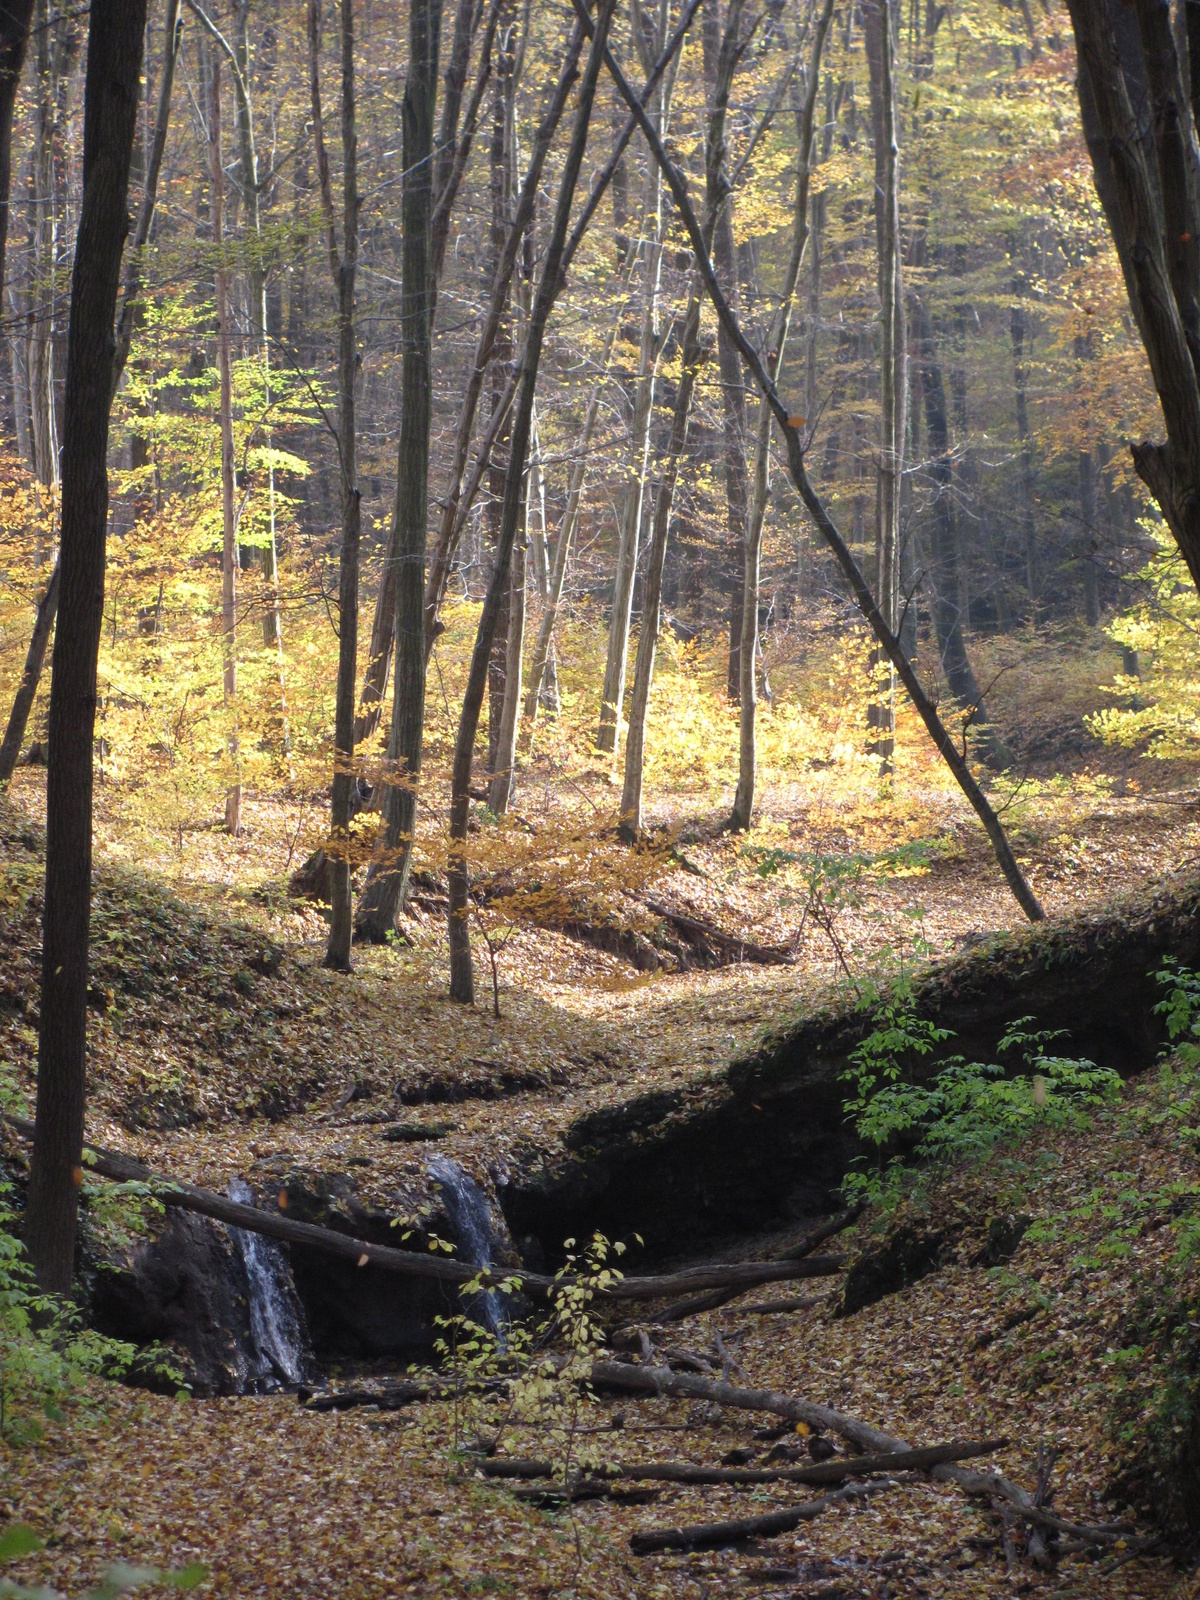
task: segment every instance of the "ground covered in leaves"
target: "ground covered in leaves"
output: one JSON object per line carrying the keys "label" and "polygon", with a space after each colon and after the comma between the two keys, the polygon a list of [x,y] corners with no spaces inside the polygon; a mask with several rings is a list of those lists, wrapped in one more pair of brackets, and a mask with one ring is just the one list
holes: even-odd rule
{"label": "ground covered in leaves", "polygon": [[[976,1597],[1012,1593],[1147,1599],[1200,1593],[1195,1579],[1160,1552],[1121,1562],[1155,1527],[1147,1512],[1168,1493],[1157,1474],[1173,1456],[1163,1393],[1200,1299],[1194,1240],[1197,1198],[1194,1094],[1156,1076],[1129,1089],[1084,1132],[1049,1134],[974,1169],[952,1172],[894,1217],[862,1223],[852,1248],[871,1249],[902,1225],[940,1238],[940,1267],[919,1282],[849,1317],[839,1315],[839,1291],[803,1312],[754,1316],[734,1304],[667,1330],[642,1322],[654,1346],[711,1350],[717,1333],[737,1365],[733,1381],[818,1401],[918,1443],[1005,1435],[1011,1444],[995,1459],[1009,1477],[1032,1488],[1037,1450],[1055,1450],[1053,1511],[1089,1525],[1127,1518],[1132,1532],[1102,1560],[1068,1555],[1053,1574],[1005,1567],[996,1517],[951,1487],[920,1480],[828,1514],[779,1539],[703,1554],[633,1558],[627,1540],[633,1529],[740,1517],[813,1497],[813,1489],[663,1487],[648,1505],[600,1501],[550,1513],[515,1499],[510,1487],[482,1479],[453,1446],[475,1428],[495,1426],[502,1401],[478,1400],[458,1419],[451,1403],[314,1415],[290,1397],[212,1401],[174,1400],[106,1386],[35,1446],[6,1454],[3,1515],[28,1521],[51,1539],[26,1571],[72,1589],[115,1557],[207,1562],[212,1597],[554,1595],[703,1597],[743,1593],[778,1600],[882,1600],[882,1596]],[[702,1403],[622,1397],[597,1401],[585,1420],[590,1427],[625,1424],[587,1441],[608,1460],[718,1462],[732,1450],[759,1465],[774,1446],[754,1434],[773,1418]],[[1017,1211],[1030,1223],[1014,1256],[998,1267],[983,1265],[993,1219]],[[499,1448],[512,1455],[546,1454],[546,1438],[510,1427]]]}
{"label": "ground covered in leaves", "polygon": [[[789,1016],[804,1016],[848,986],[895,970],[897,960],[948,954],[1020,921],[972,820],[943,791],[880,799],[817,788],[774,796],[750,842],[732,839],[708,816],[673,831],[677,850],[655,893],[749,939],[795,952],[795,965],[647,973],[549,927],[520,927],[500,957],[500,1018],[485,1004],[486,956],[480,951],[481,1004],[469,1011],[445,999],[444,926],[434,911],[409,919],[409,945],[359,953],[352,978],[324,972],[322,917],[283,894],[296,836],[278,802],[250,800],[248,841],[206,836],[181,874],[142,871],[115,839],[99,854],[90,1025],[90,1137],[212,1187],[283,1164],[352,1171],[361,1196],[399,1215],[428,1203],[428,1155],[445,1152],[482,1178],[531,1150],[551,1150],[573,1118],[661,1085],[702,1084]],[[457,1420],[445,1402],[392,1413],[307,1414],[291,1397],[185,1401],[100,1385],[36,1446],[4,1451],[1,1516],[29,1521],[51,1544],[17,1573],[75,1590],[112,1559],[208,1563],[212,1596],[559,1595],[704,1597],[737,1592],[798,1600],[1037,1593],[1158,1597],[1200,1593],[1186,1572],[1159,1555],[1115,1567],[1072,1556],[1053,1575],[1005,1570],[995,1518],[946,1485],[909,1484],[767,1543],[699,1556],[633,1558],[630,1531],[769,1510],[813,1491],[664,1487],[651,1504],[581,1503],[571,1514],[540,1511],[478,1475],[454,1450]],[[849,1318],[836,1316],[836,1296],[805,1311],[754,1317],[732,1305],[651,1340],[709,1352],[718,1331],[742,1381],[829,1404],[919,1444],[1004,1433],[1012,1442],[997,1464],[1029,1487],[1039,1446],[1057,1449],[1055,1511],[1082,1522],[1127,1515],[1148,1535],[1147,1503],[1163,1493],[1151,1441],[1196,1299],[1188,1232],[1197,1182],[1195,1147],[1169,1112],[1169,1090],[1144,1082],[1088,1134],[1056,1137],[944,1182],[907,1222],[940,1238],[937,1272]],[[1067,913],[1186,866],[1200,854],[1200,792],[1178,771],[1149,793],[1116,776],[1041,787],[1012,801],[1007,820],[1048,911]],[[27,773],[0,813],[0,1059],[18,1091],[30,1095],[35,1053],[41,861],[37,777]],[[612,1459],[717,1462],[733,1448],[766,1455],[753,1430],[771,1419],[675,1401],[598,1402],[595,1425],[623,1412]],[[805,864],[825,855],[859,858],[852,892],[834,905],[833,938],[812,918]],[[1016,1256],[1001,1268],[976,1265],[992,1217],[1015,1212],[1033,1219]],[[514,1433],[501,1448],[536,1454],[539,1440]],[[431,1139],[385,1138],[399,1118]],[[763,873],[768,853],[804,859]],[[850,1246],[876,1246],[869,1220]],[[748,1256],[781,1243],[745,1240]]]}

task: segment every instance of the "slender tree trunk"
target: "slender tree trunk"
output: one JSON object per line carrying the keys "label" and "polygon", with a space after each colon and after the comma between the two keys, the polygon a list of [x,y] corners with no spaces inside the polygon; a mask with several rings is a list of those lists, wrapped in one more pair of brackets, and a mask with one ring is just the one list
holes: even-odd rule
{"label": "slender tree trunk", "polygon": [[[771,417],[769,402],[763,397],[758,421],[753,498],[746,526],[742,619],[739,637],[739,775],[730,822],[732,829],[748,831],[753,819],[756,785],[756,744],[758,628],[761,546],[769,484]],[[809,196],[815,115],[820,79],[821,60],[832,13],[832,0],[826,0],[816,22],[804,102],[796,117],[797,145],[797,177],[790,256],[785,273],[780,303],[768,339],[767,372],[774,383],[782,366],[789,329],[794,296],[809,239]]]}
{"label": "slender tree trunk", "polygon": [[35,0],[8,0],[0,15],[0,305],[4,304],[5,272],[5,256],[9,219],[12,169],[12,133],[15,105],[25,58]]}
{"label": "slender tree trunk", "polygon": [[1097,627],[1101,619],[1098,566],[1096,556],[1098,545],[1094,458],[1089,450],[1079,453],[1080,506],[1084,555],[1083,562],[1085,617],[1089,627]]}
{"label": "slender tree trunk", "polygon": [[489,808],[498,816],[507,813],[513,792],[522,690],[522,677],[527,608],[527,538],[517,538],[513,552],[510,590],[504,697],[498,731],[497,748],[489,791]]}
{"label": "slender tree trunk", "polygon": [[309,0],[308,20],[312,122],[331,273],[337,295],[339,428],[338,443],[342,512],[339,582],[339,646],[330,832],[331,925],[324,966],[341,971],[350,971],[353,930],[351,895],[351,815],[356,779],[354,767],[354,732],[357,680],[358,599],[361,520],[357,467],[355,392],[357,357],[355,299],[358,244],[357,133],[355,85],[353,0],[341,0],[341,123],[343,160],[342,243],[339,249],[321,102],[319,69],[321,34],[320,0]]}
{"label": "slender tree trunk", "polygon": [[37,691],[47,646],[53,630],[60,584],[60,563],[56,560],[46,589],[38,606],[21,679],[17,689],[3,740],[0,744],[0,789],[8,785],[17,763],[29,717]]}
{"label": "slender tree trunk", "polygon": [[[725,190],[726,141],[725,130],[728,96],[737,62],[744,5],[741,0],[727,0],[723,31],[717,6],[707,7],[702,22],[704,69],[710,104],[705,153],[707,202],[716,214],[712,258],[721,286],[736,313],[738,282],[731,196]],[[741,362],[726,330],[718,327],[718,357],[724,417],[725,482],[729,539],[727,567],[730,590],[730,641],[726,690],[731,701],[738,699],[740,675],[740,639],[743,610],[742,590],[748,505],[747,412]]]}
{"label": "slender tree trunk", "polygon": [[620,821],[621,837],[633,843],[641,832],[647,714],[661,621],[662,585],[673,498],[686,439],[697,374],[703,360],[699,342],[701,296],[698,282],[689,296],[681,342],[681,371],[673,412],[666,467],[659,487],[645,578],[641,626],[637,650],[626,747]]}
{"label": "slender tree trunk", "polygon": [[99,640],[103,616],[108,487],[107,466],[114,319],[125,235],[128,176],[137,115],[146,0],[92,0],[84,109],[83,189],[72,279],[64,412],[61,533],[61,619],[55,642],[50,707],[47,843],[36,1119],[25,1219],[25,1244],[40,1285],[48,1293],[65,1296],[71,1289],[84,1130],[88,948],[90,916],[93,749]]}
{"label": "slender tree trunk", "polygon": [[[1031,605],[1036,608],[1038,601],[1039,583],[1038,579],[1035,522],[1035,478],[1027,399],[1029,321],[1023,304],[1014,298],[1010,316],[1010,331],[1013,365],[1014,402],[1019,459],[1021,506],[1021,524],[1027,587]],[[1019,280],[1014,283],[1014,294],[1021,294],[1022,286]]]}
{"label": "slender tree trunk", "polygon": [[[642,277],[639,363],[631,425],[629,475],[623,499],[611,607],[606,664],[596,742],[598,749],[610,753],[616,750],[624,704],[634,584],[638,560],[649,466],[650,431],[661,343],[658,334],[658,301],[660,288],[663,220],[661,175],[653,168],[649,171],[645,215],[648,219]],[[666,122],[666,107],[661,98],[655,124],[661,128]]]}
{"label": "slender tree trunk", "polygon": [[396,557],[394,638],[396,642],[396,674],[388,752],[390,776],[383,803],[385,862],[370,879],[359,906],[357,935],[381,944],[394,929],[407,887],[416,822],[418,781],[421,769],[426,677],[425,568],[432,374],[431,343],[434,285],[431,247],[432,163],[442,0],[413,0],[410,12],[410,65],[402,109],[404,190],[403,202],[401,421],[394,516]]}
{"label": "slender tree trunk", "polygon": [[232,411],[231,322],[229,299],[229,274],[224,255],[224,178],[221,154],[221,57],[213,50],[211,64],[208,140],[217,324],[223,544],[221,619],[223,663],[223,701],[232,727],[226,739],[235,778],[226,791],[225,827],[234,836],[241,833],[242,788],[240,783],[237,696],[237,592],[238,560],[235,494],[235,448]]}
{"label": "slender tree trunk", "polygon": [[[894,23],[896,0],[873,0],[866,13],[865,26],[875,133],[876,211],[881,319],[880,405],[881,429],[877,476],[876,523],[876,598],[888,626],[894,633],[898,620],[901,491],[907,423],[907,369],[905,312],[901,263]],[[878,697],[869,709],[869,722],[874,731],[871,744],[885,774],[891,771],[894,749],[895,707],[895,672],[885,652],[875,651],[872,658]]]}
{"label": "slender tree trunk", "polygon": [[572,137],[566,154],[553,223],[521,358],[520,390],[514,415],[509,471],[505,492],[501,533],[489,586],[480,617],[458,729],[453,762],[448,865],[451,998],[471,1005],[475,999],[468,924],[469,888],[465,847],[469,819],[471,766],[490,657],[503,596],[509,583],[512,550],[520,519],[523,492],[522,485],[531,432],[536,383],[546,325],[562,282],[564,253],[572,203],[584,155],[600,66],[604,58],[615,0],[598,0],[594,20],[588,20],[594,36],[579,91]]}
{"label": "slender tree trunk", "polygon": [[959,545],[954,510],[952,459],[945,387],[932,324],[924,301],[914,296],[914,320],[928,441],[928,476],[933,488],[930,520],[933,576],[932,614],[942,668],[952,695],[967,714],[979,737],[979,752],[990,766],[1006,766],[1012,757],[989,721],[987,710],[966,648],[960,604]]}
{"label": "slender tree trunk", "polygon": [[606,381],[618,324],[615,318],[608,331],[600,367],[603,376],[593,385],[578,446],[578,458],[572,465],[567,500],[555,545],[545,604],[532,660],[523,716],[530,729],[530,739],[545,681],[572,542],[578,523],[587,468],[587,457],[594,431],[602,389]]}

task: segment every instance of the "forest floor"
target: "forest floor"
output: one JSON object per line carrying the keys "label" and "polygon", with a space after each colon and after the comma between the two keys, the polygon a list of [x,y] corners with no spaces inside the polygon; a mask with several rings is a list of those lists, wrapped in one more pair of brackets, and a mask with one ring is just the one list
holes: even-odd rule
{"label": "forest floor", "polygon": [[[653,886],[657,895],[756,942],[793,949],[796,964],[648,973],[546,927],[511,934],[499,962],[501,1017],[493,1016],[485,950],[476,953],[480,1003],[468,1010],[447,1000],[442,917],[418,912],[408,921],[410,944],[359,952],[350,978],[323,970],[324,919],[283,892],[304,831],[295,805],[249,796],[244,840],[204,831],[156,855],[101,819],[94,918],[89,1137],[140,1155],[159,1171],[221,1187],[235,1174],[264,1175],[279,1163],[353,1171],[362,1198],[403,1217],[427,1204],[429,1153],[449,1154],[486,1181],[524,1146],[548,1149],[573,1117],[653,1087],[702,1079],[832,993],[1021,922],[974,821],[945,790],[911,784],[887,795],[817,776],[768,794],[750,846],[720,830],[718,809],[699,805],[672,831],[678,855]],[[472,1474],[456,1455],[453,1407],[436,1403],[397,1413],[306,1414],[291,1397],[180,1401],[104,1385],[34,1446],[4,1451],[0,1510],[51,1537],[47,1553],[15,1571],[75,1589],[114,1558],[208,1564],[214,1598],[476,1594],[706,1597],[741,1592],[783,1600],[1034,1594],[1192,1597],[1200,1587],[1164,1559],[1138,1559],[1102,1577],[1095,1561],[1071,1557],[1056,1575],[1006,1571],[994,1519],[952,1489],[921,1482],[831,1513],[792,1536],[716,1554],[634,1560],[626,1542],[631,1529],[747,1514],[793,1497],[670,1486],[651,1505],[583,1504],[570,1515],[539,1512]],[[1007,1434],[998,1465],[1028,1485],[1039,1445],[1058,1447],[1056,1512],[1087,1522],[1111,1520],[1117,1479],[1139,1513],[1146,1493],[1128,1486],[1154,1397],[1136,1389],[1137,1305],[1167,1279],[1178,1296],[1178,1194],[1195,1184],[1194,1147],[1162,1130],[1161,1088],[1145,1079],[1087,1135],[1057,1135],[946,1181],[919,1220],[953,1239],[938,1273],[848,1319],[834,1315],[835,1300],[795,1314],[749,1318],[731,1306],[688,1324],[687,1347],[704,1351],[720,1329],[743,1381],[824,1402],[918,1443]],[[1070,912],[1174,871],[1200,856],[1200,794],[1194,768],[1114,759],[1063,779],[1027,779],[1006,814],[1031,879],[1051,915]],[[41,779],[25,770],[0,811],[0,1063],[28,1098],[36,1048]],[[625,1402],[619,1458],[717,1461],[734,1446],[758,1449],[754,1416],[664,1400]],[[1036,1220],[1011,1269],[971,1266],[991,1215],[1014,1209]],[[856,858],[848,893],[821,879],[847,969],[806,910],[814,858]],[[385,1143],[373,1105],[399,1089],[410,1120],[450,1124],[434,1144]],[[770,849],[804,858],[772,875],[759,871]],[[512,1439],[511,1453],[533,1453],[537,1441]]]}

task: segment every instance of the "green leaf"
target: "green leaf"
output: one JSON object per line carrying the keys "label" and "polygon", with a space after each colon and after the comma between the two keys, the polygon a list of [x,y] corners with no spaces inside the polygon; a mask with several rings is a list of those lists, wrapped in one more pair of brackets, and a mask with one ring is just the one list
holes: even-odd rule
{"label": "green leaf", "polygon": [[14,1524],[0,1533],[0,1562],[12,1561],[44,1548],[44,1543],[29,1526]]}

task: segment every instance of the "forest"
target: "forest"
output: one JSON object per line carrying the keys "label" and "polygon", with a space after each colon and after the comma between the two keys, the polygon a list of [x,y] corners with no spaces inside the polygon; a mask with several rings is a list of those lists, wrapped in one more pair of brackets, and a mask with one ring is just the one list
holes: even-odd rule
{"label": "forest", "polygon": [[58,1600],[192,1592],[212,1600],[505,1596],[624,1600],[972,1600],[1001,1595],[1196,1600],[1200,1585],[1200,7],[1192,0],[67,0],[63,0],[3,0],[0,19],[0,1597]]}

